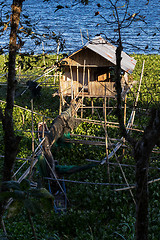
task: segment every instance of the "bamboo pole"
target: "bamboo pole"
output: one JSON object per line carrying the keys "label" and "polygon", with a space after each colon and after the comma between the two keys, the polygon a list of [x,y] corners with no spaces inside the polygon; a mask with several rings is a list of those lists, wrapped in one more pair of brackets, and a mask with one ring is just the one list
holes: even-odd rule
{"label": "bamboo pole", "polygon": [[[95,141],[83,140],[69,139],[65,139],[65,142],[69,143],[82,144],[87,145],[102,146],[106,146],[106,143],[101,141]],[[110,147],[112,146],[108,146],[107,149]],[[115,145],[114,143],[113,146]]]}
{"label": "bamboo pole", "polygon": [[[107,168],[108,180],[110,183],[110,170],[108,162],[108,137],[107,130],[107,126],[106,121],[107,123],[107,119],[106,115],[107,117],[106,106],[107,101],[106,94],[106,88],[105,86],[105,91],[104,106],[104,115],[105,127],[104,125],[105,129],[105,138],[106,152],[106,157],[107,161],[106,159],[107,164]],[[105,85],[106,87],[106,84]]]}
{"label": "bamboo pole", "polygon": [[30,171],[29,174],[31,179],[31,176],[33,165],[35,154],[34,138],[34,124],[33,119],[34,121],[33,116],[33,99],[31,99],[31,104],[32,118],[32,153],[31,162]]}
{"label": "bamboo pole", "polygon": [[7,233],[4,221],[3,216],[1,220],[1,221],[4,234],[7,240],[8,233],[7,235]]}
{"label": "bamboo pole", "polygon": [[[98,139],[105,140],[105,137],[101,137],[89,135],[82,135],[74,134],[70,134],[70,136],[76,137],[80,137],[89,138]],[[120,139],[112,138],[107,138],[113,141],[122,141]]]}
{"label": "bamboo pole", "polygon": [[[131,186],[129,187],[118,189],[113,190],[116,191],[118,191],[116,192],[121,191],[128,190],[136,188],[136,186]],[[149,184],[160,181],[160,178],[156,179],[153,180],[149,181],[148,180],[148,184]]]}
{"label": "bamboo pole", "polygon": [[60,75],[59,84],[59,93],[60,97],[59,102],[60,100],[59,105],[59,116],[61,114],[62,110],[62,95],[61,82],[61,77]]}
{"label": "bamboo pole", "polygon": [[87,38],[89,42],[89,33],[87,28]]}
{"label": "bamboo pole", "polygon": [[70,70],[71,78],[71,100],[73,100],[73,74],[71,64],[68,66],[70,66]]}
{"label": "bamboo pole", "polygon": [[81,118],[83,118],[83,106],[84,96],[84,92],[85,78],[85,68],[86,60],[84,60],[83,73],[83,78],[82,82],[83,80],[82,85],[82,103],[81,114]]}
{"label": "bamboo pole", "polygon": [[[44,179],[49,180],[58,181],[56,180],[60,181],[72,183],[86,184],[93,185],[109,186],[126,186],[126,184],[121,184],[113,183],[109,183],[95,182],[86,182],[88,181],[85,182],[81,181],[77,181],[66,179],[57,179],[45,177]],[[133,183],[132,186],[134,186]]]}
{"label": "bamboo pole", "polygon": [[46,65],[45,58],[45,53],[44,46],[44,42],[42,40],[42,45],[43,57],[44,67]]}
{"label": "bamboo pole", "polygon": [[58,63],[59,53],[60,41],[58,39],[57,46],[57,56],[56,60]]}
{"label": "bamboo pole", "polygon": [[[52,67],[48,70],[42,74],[42,75],[32,81],[34,82],[38,81],[40,78],[44,77],[49,73],[55,70],[57,67],[54,66]],[[29,87],[25,87],[27,88],[21,93],[21,96],[26,92]]]}
{"label": "bamboo pole", "polygon": [[44,138],[45,126],[44,127],[45,121],[45,117],[43,115],[43,122],[42,135],[42,140]]}
{"label": "bamboo pole", "polygon": [[91,99],[91,104],[92,112],[92,116],[93,118],[94,110],[94,102],[92,97]]}
{"label": "bamboo pole", "polygon": [[82,44],[83,46],[84,42],[83,44],[83,39],[82,30],[80,29],[81,38]]}
{"label": "bamboo pole", "polygon": [[[127,128],[127,132],[129,132],[129,130],[132,130],[132,126],[135,118],[135,106],[137,106],[139,96],[142,80],[144,68],[144,65],[145,61],[143,61],[143,63],[141,75],[140,79],[139,86],[137,93],[136,99],[132,112],[130,116],[130,118],[127,125],[126,130]],[[116,147],[113,150],[109,155],[109,157],[108,155],[109,159],[113,156],[122,145],[122,143],[117,143]],[[104,158],[104,161],[103,159],[102,163],[103,165],[106,161],[106,158]],[[123,142],[123,137],[121,139]]]}
{"label": "bamboo pole", "polygon": [[[124,102],[124,126],[126,126],[126,109],[127,99],[127,95],[125,95]],[[125,150],[123,147],[123,156],[125,154]],[[125,144],[125,138],[123,138],[123,144]]]}
{"label": "bamboo pole", "polygon": [[[14,107],[17,107],[21,109],[32,113],[32,111],[32,110],[26,108],[20,107],[22,106],[16,105],[14,103]],[[34,111],[33,112],[35,114],[40,116],[44,116],[43,115]],[[45,118],[47,118],[53,120],[55,119],[50,117],[45,116]],[[6,101],[0,100],[0,102],[5,103],[6,103]]]}
{"label": "bamboo pole", "polygon": [[144,59],[143,63],[141,75],[138,89],[136,98],[132,113],[130,117],[129,124],[128,128],[129,127],[132,127],[133,125],[134,120],[135,116],[136,109],[138,102],[138,100],[140,92],[141,85],[143,76],[144,68],[145,61]]}
{"label": "bamboo pole", "polygon": [[78,94],[79,90],[79,68],[77,63],[77,93],[75,94]]}

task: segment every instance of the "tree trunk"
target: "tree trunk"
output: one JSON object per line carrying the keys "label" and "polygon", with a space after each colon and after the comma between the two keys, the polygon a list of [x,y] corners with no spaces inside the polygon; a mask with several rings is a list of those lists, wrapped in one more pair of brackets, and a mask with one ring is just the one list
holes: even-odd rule
{"label": "tree trunk", "polygon": [[3,177],[3,181],[7,181],[11,179],[13,167],[16,158],[18,146],[20,139],[20,138],[15,136],[14,132],[13,119],[13,110],[15,94],[16,80],[16,72],[15,67],[17,48],[17,32],[19,24],[20,16],[22,5],[23,0],[13,0],[12,8],[11,23],[10,41],[9,46],[9,61],[8,76],[7,93],[5,113],[3,124],[4,134],[5,153],[4,166]]}
{"label": "tree trunk", "polygon": [[[69,132],[75,128],[79,125],[81,121],[74,118],[76,111],[75,109],[79,107],[81,103],[80,101],[77,103],[73,102],[75,101],[73,100],[70,107],[60,115],[56,118],[54,120],[52,123],[50,130],[48,133],[45,133],[45,140],[43,144],[42,145],[44,154],[50,166],[50,167],[54,172],[55,174],[55,162],[52,155],[51,150],[51,148],[54,142],[55,142],[65,134],[63,133],[65,133]],[[50,173],[50,177],[53,177],[53,174],[52,174],[50,169],[48,169]]]}
{"label": "tree trunk", "polygon": [[[8,70],[7,89],[7,94],[6,103],[5,114],[6,115],[2,116],[2,112],[1,110],[1,115],[3,126],[4,134],[5,156],[4,161],[3,172],[2,181],[7,181],[11,179],[12,175],[13,167],[15,162],[18,149],[18,146],[20,141],[20,137],[15,136],[14,131],[13,118],[14,96],[15,98],[16,76],[15,64],[16,60],[16,54],[18,49],[17,44],[17,32],[19,24],[21,10],[22,8],[22,2],[25,0],[13,0],[12,8],[11,21],[10,43],[9,44],[9,66]],[[0,214],[2,218],[3,210],[3,206],[4,205],[0,204]],[[3,189],[0,190],[3,191]]]}
{"label": "tree trunk", "polygon": [[160,135],[160,111],[159,107],[158,107],[151,109],[153,110],[149,113],[151,114],[151,118],[149,123],[144,132],[144,134],[141,140],[137,142],[137,143],[134,148],[134,157],[136,161],[136,215],[136,240],[147,240],[148,238],[148,174],[149,160],[154,146],[159,143]]}

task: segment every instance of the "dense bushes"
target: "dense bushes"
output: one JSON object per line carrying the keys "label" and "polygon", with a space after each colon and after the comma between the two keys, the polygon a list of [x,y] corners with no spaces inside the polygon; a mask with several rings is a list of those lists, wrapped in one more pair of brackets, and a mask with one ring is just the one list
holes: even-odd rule
{"label": "dense bushes", "polygon": [[[34,217],[35,225],[39,239],[61,239],[65,240],[70,239],[78,240],[121,239],[126,239],[130,240],[134,239],[135,206],[129,191],[116,191],[114,190],[123,186],[106,186],[85,184],[73,183],[66,183],[67,193],[69,200],[67,212],[60,215],[53,212]],[[149,114],[149,109],[160,100],[160,84],[159,73],[160,67],[159,65],[160,55],[133,55],[137,60],[136,68],[133,74],[134,80],[139,81],[142,66],[142,62],[145,58],[145,68],[139,102],[137,108],[134,128],[143,129],[148,120]],[[105,146],[98,147],[94,146],[72,144],[72,146],[67,145],[62,147],[53,146],[52,150],[54,157],[58,160],[60,164],[72,164],[81,165],[86,164],[86,159],[102,160],[105,156]],[[15,107],[14,110],[14,120],[16,133],[23,136],[20,146],[18,157],[25,158],[31,154],[31,112]],[[57,97],[52,98],[53,89],[44,87],[43,86],[40,98],[34,100],[34,111],[46,116],[54,119],[58,114],[59,101]],[[159,211],[160,207],[159,198],[158,182],[149,185],[150,201],[150,239],[157,240],[160,238],[159,227],[159,220],[160,216]],[[11,219],[5,219],[6,227],[7,231],[12,235],[12,239],[32,239],[30,228],[23,214],[21,214]],[[106,165],[100,165],[89,170],[65,178],[72,180],[100,183],[104,183],[108,182],[107,168]],[[125,173],[129,183],[134,185],[135,179],[135,172],[134,163],[129,145],[125,152],[125,156],[118,159],[122,164],[133,165],[130,167],[123,167]],[[104,130],[102,126],[89,123],[83,123],[73,132],[77,134],[100,136],[104,136]],[[118,165],[110,165],[110,173],[111,183],[116,184],[125,184],[121,171]],[[135,85],[128,96],[128,100],[127,119],[130,116],[138,85]],[[16,104],[30,109],[30,98],[29,94],[25,94],[16,98]],[[158,154],[151,155],[151,167],[160,167]],[[120,138],[118,129],[108,129],[109,137]],[[150,169],[149,174],[149,179],[159,178],[159,172],[154,169]],[[38,121],[42,121],[42,116],[34,114],[34,129],[37,130]],[[114,110],[111,116],[106,117],[108,121],[116,121],[116,116]],[[36,181],[39,176],[38,169],[35,167],[35,174],[33,178]],[[0,152],[3,156],[3,140],[0,136],[0,144],[1,142]],[[102,106],[103,102],[94,98],[94,105],[98,104]],[[17,160],[15,168],[21,165],[24,160]],[[85,110],[86,117],[91,119],[91,112]],[[123,150],[120,150],[116,156],[121,156]],[[116,159],[112,158],[111,163],[117,163]],[[90,105],[90,99],[87,99],[86,105]],[[103,117],[103,112],[99,110],[99,115]],[[49,126],[52,119],[46,120]],[[139,133],[135,132],[133,136],[137,137]],[[98,115],[95,113],[94,118],[98,119]],[[110,106],[115,104],[110,100]],[[0,130],[2,134],[2,127],[0,123]],[[0,103],[3,108],[5,103]],[[37,141],[37,135],[35,132],[35,138]],[[3,160],[1,157],[1,164]]]}

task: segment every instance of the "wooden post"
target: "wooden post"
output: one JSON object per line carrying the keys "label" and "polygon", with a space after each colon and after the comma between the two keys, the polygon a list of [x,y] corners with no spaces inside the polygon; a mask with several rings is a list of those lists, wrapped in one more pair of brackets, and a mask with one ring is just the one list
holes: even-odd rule
{"label": "wooden post", "polygon": [[20,83],[21,77],[21,65],[19,65],[19,72],[18,79]]}
{"label": "wooden post", "polygon": [[56,61],[58,62],[59,54],[59,49],[60,43],[58,39],[57,46],[57,57]]}
{"label": "wooden post", "polygon": [[[127,99],[127,95],[125,95],[124,102],[124,125],[126,125],[126,107]],[[125,138],[123,138],[123,144],[125,144]],[[123,150],[123,156],[125,152],[125,151],[124,147]]]}
{"label": "wooden post", "polygon": [[77,63],[77,93],[75,94],[78,94],[79,90],[79,68]]}
{"label": "wooden post", "polygon": [[73,76],[71,64],[70,63],[70,67],[71,81],[71,100],[73,100]]}
{"label": "wooden post", "polygon": [[45,58],[44,43],[42,40],[42,47],[43,53],[43,57],[44,67],[46,65]]}
{"label": "wooden post", "polygon": [[83,37],[81,29],[80,30],[81,37],[82,45],[84,44],[83,41]]}
{"label": "wooden post", "polygon": [[43,122],[42,135],[42,140],[44,137],[45,128],[44,124],[45,120],[45,116],[43,116]]}
{"label": "wooden post", "polygon": [[94,107],[93,96],[91,99],[92,112],[92,116],[93,118],[94,111]]}
{"label": "wooden post", "polygon": [[87,38],[89,42],[89,37],[88,28],[87,30]]}
{"label": "wooden post", "polygon": [[31,176],[33,165],[35,153],[34,140],[34,129],[33,114],[33,99],[31,99],[31,104],[32,118],[32,155],[31,160],[30,173],[29,174],[31,179]]}
{"label": "wooden post", "polygon": [[88,92],[89,94],[89,89],[90,77],[90,68],[88,68]]}
{"label": "wooden post", "polygon": [[106,83],[105,86],[105,91],[104,106],[104,113],[105,127],[105,137],[106,151],[106,157],[107,167],[108,179],[110,183],[110,170],[109,166],[108,151],[108,141],[107,126],[107,119],[106,115],[107,117],[106,107],[107,103],[106,92]]}
{"label": "wooden post", "polygon": [[59,77],[59,90],[60,100],[58,101],[60,101],[59,105],[60,103],[59,108],[59,116],[61,114],[62,110],[62,98],[61,85],[61,74]]}
{"label": "wooden post", "polygon": [[33,99],[31,99],[31,104],[32,118],[32,155],[34,155],[34,129],[33,116]]}
{"label": "wooden post", "polygon": [[[79,91],[79,68],[77,63],[77,87],[76,91],[77,91],[76,95],[78,95]],[[76,119],[77,117],[77,110],[76,112]]]}
{"label": "wooden post", "polygon": [[85,68],[86,60],[84,60],[83,73],[83,77],[82,90],[82,103],[81,114],[81,118],[83,118],[83,106],[84,94],[84,90],[85,76]]}

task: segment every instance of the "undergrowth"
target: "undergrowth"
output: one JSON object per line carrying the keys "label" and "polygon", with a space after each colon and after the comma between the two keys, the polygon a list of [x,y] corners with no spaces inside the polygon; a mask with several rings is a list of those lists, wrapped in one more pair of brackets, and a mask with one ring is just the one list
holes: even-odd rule
{"label": "undergrowth", "polygon": [[[135,238],[135,204],[129,191],[114,191],[125,186],[117,184],[126,184],[121,171],[117,163],[117,159],[115,157],[111,159],[112,165],[110,165],[110,176],[108,175],[107,164],[101,165],[85,171],[64,178],[71,180],[71,183],[66,183],[67,195],[69,200],[67,211],[60,214],[55,213],[54,209],[49,213],[45,213],[34,217],[34,221],[38,239],[71,240],[106,240],[122,239],[131,240]],[[145,70],[134,124],[134,128],[144,129],[148,121],[150,108],[158,103],[160,94],[159,63],[160,55],[134,55],[137,62],[133,75],[134,80],[139,82],[143,60],[145,59]],[[100,161],[106,157],[105,146],[96,146],[71,144],[62,146],[53,146],[52,151],[54,157],[61,165],[81,165],[89,163],[85,159]],[[51,97],[55,89],[44,86],[41,91],[41,96],[34,100],[34,111],[42,115],[34,114],[34,129],[37,130],[38,122],[43,121],[43,116],[50,117],[45,119],[49,127],[54,118],[58,115],[59,101],[58,97]],[[32,151],[31,146],[32,142],[31,129],[31,112],[14,106],[14,122],[16,134],[23,136],[17,158],[28,158]],[[149,185],[149,239],[156,240],[160,239],[159,227],[160,210],[158,181]],[[4,218],[6,229],[12,240],[25,240],[32,239],[31,229],[25,217],[24,211],[11,219]],[[117,154],[119,163],[130,165],[129,167],[122,167],[130,184],[135,184],[135,164],[130,146],[126,143],[127,148],[125,150],[125,154],[122,158],[122,150],[119,150]],[[88,135],[104,137],[104,130],[102,126],[89,123],[81,123],[73,133],[80,135]],[[31,99],[29,91],[21,96],[17,95],[14,103],[24,108],[31,109]],[[152,167],[159,167],[159,155],[153,154],[150,162],[149,179],[159,178],[159,172]],[[129,119],[133,106],[138,86],[138,83],[131,90],[128,96],[127,120]],[[121,137],[117,128],[108,128],[108,135],[113,138],[120,139]],[[3,132],[1,122],[0,124],[0,155],[4,155],[3,136]],[[33,180],[36,181],[40,178],[38,168],[35,167],[33,171]],[[117,121],[115,110],[107,118],[108,121]],[[5,86],[0,86],[1,100],[5,100]],[[93,118],[99,120],[98,116],[103,117],[103,112],[99,110],[95,112]],[[85,118],[92,119],[91,110],[84,110]],[[17,159],[15,170],[26,160],[23,159]],[[98,105],[103,106],[103,101],[99,99],[94,99],[94,105]],[[143,134],[138,133],[133,131],[132,136],[137,138]],[[109,183],[109,178],[113,185],[103,186],[98,183]],[[0,168],[2,172],[3,157],[0,157]],[[90,98],[84,103],[87,105],[91,104]],[[85,184],[82,182],[97,183],[97,185]],[[0,106],[4,109],[5,103],[0,102]],[[28,159],[25,169],[31,164]],[[114,106],[114,102],[110,100],[110,106]],[[35,133],[35,138],[38,145],[37,133]],[[78,180],[82,184],[73,182]],[[135,197],[135,191],[133,188],[133,193]],[[1,72],[3,67],[0,64]],[[80,136],[76,139],[82,139]],[[4,233],[0,230],[1,235]],[[20,175],[23,173],[21,169]]]}

